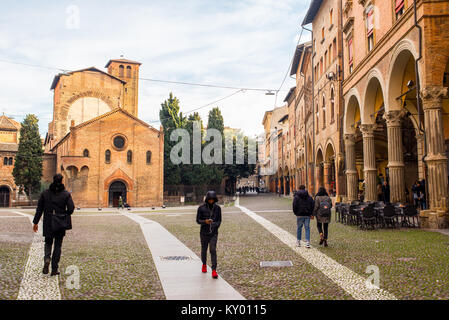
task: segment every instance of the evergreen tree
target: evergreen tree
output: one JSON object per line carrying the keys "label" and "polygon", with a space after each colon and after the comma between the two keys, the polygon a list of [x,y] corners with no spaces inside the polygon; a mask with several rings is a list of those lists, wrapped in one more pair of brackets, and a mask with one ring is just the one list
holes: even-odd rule
{"label": "evergreen tree", "polygon": [[[226,144],[226,148],[227,152],[232,152],[233,158],[234,160],[232,164],[228,164],[224,165],[224,174],[226,178],[226,185],[227,191],[231,193],[231,194],[235,193],[236,183],[239,178],[246,178],[254,174],[256,166],[255,164],[249,164],[249,159],[248,144],[249,140],[240,130],[236,130],[232,139],[232,143]],[[237,150],[241,150],[242,148],[244,152],[243,157],[243,164],[237,164]],[[257,143],[256,145],[256,155],[257,153]]]}
{"label": "evergreen tree", "polygon": [[190,140],[190,164],[186,164],[182,165],[182,183],[186,185],[202,185],[208,183],[208,178],[206,173],[205,175],[205,165],[201,160],[201,164],[193,164],[193,157],[194,151],[193,146],[194,142],[193,138],[194,122],[199,121],[201,126],[201,153],[203,148],[204,129],[203,125],[202,120],[199,114],[195,112],[189,116],[186,122],[185,129],[189,132]]}
{"label": "evergreen tree", "polygon": [[25,118],[21,125],[19,144],[12,175],[13,173],[15,184],[21,187],[28,194],[30,201],[32,193],[39,191],[42,174],[43,152],[41,137],[39,133],[38,118],[32,114],[28,114]]}
{"label": "evergreen tree", "polygon": [[161,123],[164,131],[164,185],[176,185],[181,184],[181,165],[173,164],[170,159],[171,150],[177,143],[177,141],[171,142],[170,137],[171,133],[176,129],[183,128],[186,120],[180,112],[179,100],[170,92],[169,98],[161,104],[161,109],[159,114]]}
{"label": "evergreen tree", "polygon": [[[217,130],[221,133],[222,141],[222,160],[221,164],[212,164],[207,166],[206,170],[209,177],[210,183],[216,185],[220,185],[224,176],[225,152],[224,121],[220,109],[217,107],[212,109],[209,113],[208,118],[208,123],[207,128],[212,130],[212,128]],[[209,141],[210,144],[213,141]]]}

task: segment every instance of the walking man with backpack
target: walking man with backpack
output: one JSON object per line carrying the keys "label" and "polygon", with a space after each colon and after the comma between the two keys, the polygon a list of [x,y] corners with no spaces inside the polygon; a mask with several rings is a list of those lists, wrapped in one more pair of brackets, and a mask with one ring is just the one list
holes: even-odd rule
{"label": "walking man with backpack", "polygon": [[332,201],[329,196],[324,187],[320,187],[318,192],[315,197],[314,214],[317,218],[317,225],[318,231],[320,235],[320,241],[319,245],[325,244],[323,245],[326,247],[328,246],[327,242],[328,236],[328,226],[331,220],[331,215]]}
{"label": "walking man with backpack", "polygon": [[301,185],[298,192],[295,195],[293,202],[293,211],[297,218],[297,236],[298,246],[300,246],[302,235],[302,230],[303,224],[305,229],[306,248],[310,248],[310,219],[313,219],[314,200],[312,198],[305,189],[305,185]]}

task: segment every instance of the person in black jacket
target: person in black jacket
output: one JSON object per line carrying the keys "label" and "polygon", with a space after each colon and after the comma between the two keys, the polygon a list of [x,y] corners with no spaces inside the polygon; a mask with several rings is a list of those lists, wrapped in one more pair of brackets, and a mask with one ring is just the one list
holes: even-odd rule
{"label": "person in black jacket", "polygon": [[[61,250],[63,238],[65,235],[65,230],[55,232],[52,228],[52,217],[53,211],[56,213],[64,213],[70,215],[73,213],[75,207],[70,193],[65,190],[65,186],[62,183],[63,177],[60,173],[53,177],[53,182],[48,189],[43,192],[40,197],[33,222],[33,230],[36,234],[38,230],[38,224],[43,213],[43,236],[45,237],[44,258],[44,264],[43,273],[48,275],[50,262],[51,262],[52,269],[51,276],[59,275],[58,267],[61,254]],[[53,255],[51,255],[52,244],[54,243]]]}
{"label": "person in black jacket", "polygon": [[382,188],[383,198],[385,204],[390,203],[390,187],[388,181],[389,180],[385,180],[383,185]]}
{"label": "person in black jacket", "polygon": [[304,185],[301,185],[298,192],[295,195],[293,202],[293,211],[297,218],[297,237],[298,245],[299,247],[302,235],[302,226],[304,225],[305,230],[306,234],[306,248],[310,248],[310,220],[313,219],[314,204],[314,200],[310,196],[306,190]]}
{"label": "person in black jacket", "polygon": [[209,245],[212,263],[212,277],[217,280],[218,276],[216,271],[217,265],[217,256],[216,251],[218,232],[221,222],[221,207],[217,205],[218,199],[216,193],[213,191],[208,191],[205,198],[205,203],[198,208],[196,222],[201,225],[200,234],[201,243],[202,251],[201,249],[202,269],[203,274],[207,272],[207,250]]}

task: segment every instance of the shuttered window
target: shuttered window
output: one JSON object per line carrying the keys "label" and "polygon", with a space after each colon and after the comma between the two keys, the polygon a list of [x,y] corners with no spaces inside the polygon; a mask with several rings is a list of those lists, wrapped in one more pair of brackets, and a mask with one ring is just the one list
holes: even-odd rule
{"label": "shuttered window", "polygon": [[395,12],[398,13],[404,8],[404,0],[396,0]]}
{"label": "shuttered window", "polygon": [[368,37],[372,35],[374,30],[374,9],[372,8],[367,14],[367,35]]}
{"label": "shuttered window", "polygon": [[353,62],[353,40],[352,38],[348,40],[348,44],[349,60],[349,64],[352,64]]}

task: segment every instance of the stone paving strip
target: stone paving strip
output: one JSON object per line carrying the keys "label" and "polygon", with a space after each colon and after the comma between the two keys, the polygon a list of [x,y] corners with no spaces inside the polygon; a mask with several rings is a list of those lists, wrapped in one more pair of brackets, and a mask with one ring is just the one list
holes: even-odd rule
{"label": "stone paving strip", "polygon": [[366,279],[362,277],[346,267],[343,266],[318,250],[313,248],[308,249],[303,246],[297,247],[297,238],[288,232],[250,210],[239,205],[239,199],[237,198],[235,205],[239,209],[260,224],[297,253],[301,256],[309,263],[319,270],[330,279],[338,285],[349,294],[358,300],[396,300],[396,297],[383,289],[368,286]]}
{"label": "stone paving strip", "polygon": [[293,211],[291,210],[256,210],[252,212],[259,213],[269,213],[278,212],[282,213],[286,212],[290,213]]}
{"label": "stone paving strip", "polygon": [[18,218],[22,219],[25,217],[21,216],[0,216],[0,220],[4,218]]}
{"label": "stone paving strip", "polygon": [[[202,263],[199,257],[168,231],[158,223],[150,220],[143,217],[130,214],[123,214],[139,224],[152,255],[167,300],[244,300],[245,298],[222,278],[212,279],[210,267],[208,267],[208,273],[201,273],[201,267]],[[189,257],[185,260],[177,260],[163,259],[163,257]]]}
{"label": "stone paving strip", "polygon": [[[61,300],[61,294],[60,294],[58,277],[49,277],[51,276],[42,274],[44,251],[44,244],[42,232],[42,219],[39,224],[39,231],[34,236],[29,252],[28,257],[17,300]],[[27,214],[22,213],[18,211],[13,212],[29,218],[32,225],[33,217]]]}

